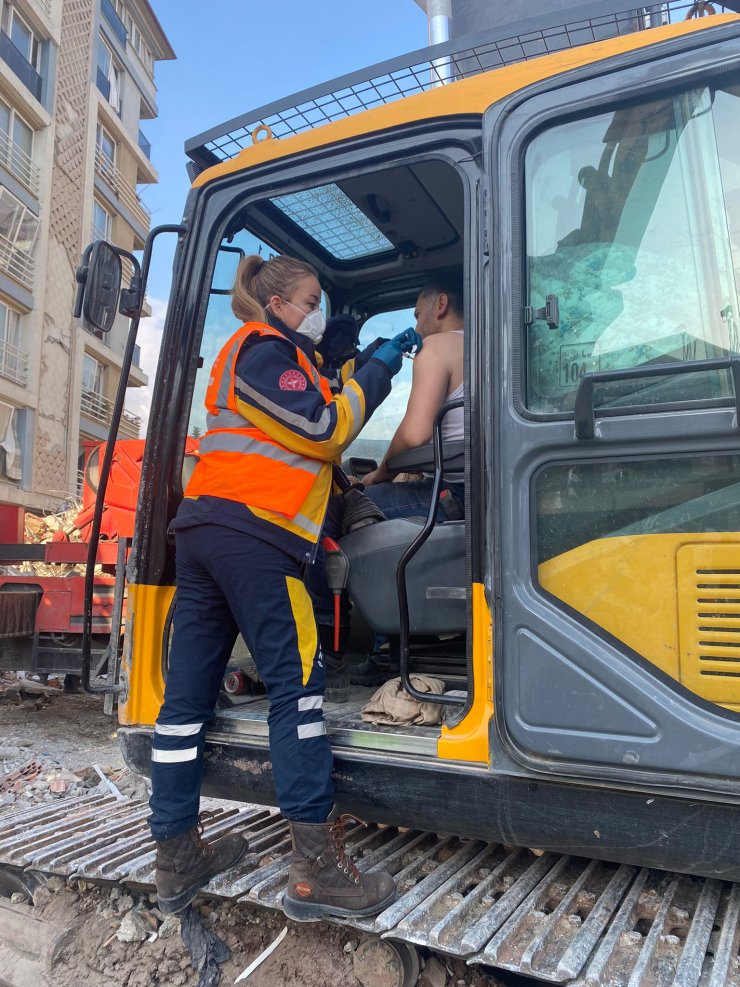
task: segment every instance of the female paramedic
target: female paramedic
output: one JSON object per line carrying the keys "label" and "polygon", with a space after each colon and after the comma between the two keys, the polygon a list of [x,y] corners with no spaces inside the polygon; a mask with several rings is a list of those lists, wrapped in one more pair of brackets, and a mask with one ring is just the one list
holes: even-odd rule
{"label": "female paramedic", "polygon": [[332,485],[332,462],[352,441],[390,391],[392,377],[401,369],[402,353],[419,346],[420,340],[411,329],[384,343],[336,396],[316,368],[315,349],[325,327],[318,276],[312,266],[292,258],[251,256],[241,261],[233,291],[232,310],[243,324],[224,345],[214,364],[206,395],[207,431],[200,443],[200,457],[175,520],[177,603],[164,702],[157,719],[152,747],[151,831],[156,842],[156,882],[160,909],[171,913],[183,910],[214,875],[235,865],[248,848],[241,835],[230,835],[211,845],[201,840],[198,815],[205,735],[237,633],[241,632],[266,687],[270,703],[269,740],[277,802],[290,827],[294,852],[283,909],[295,920],[315,920],[326,915],[369,915],[384,909],[396,895],[393,879],[388,873],[360,874],[344,851],[343,818],[333,805],[332,756],[322,711],[326,674],[311,604],[302,579],[302,565],[314,559]]}

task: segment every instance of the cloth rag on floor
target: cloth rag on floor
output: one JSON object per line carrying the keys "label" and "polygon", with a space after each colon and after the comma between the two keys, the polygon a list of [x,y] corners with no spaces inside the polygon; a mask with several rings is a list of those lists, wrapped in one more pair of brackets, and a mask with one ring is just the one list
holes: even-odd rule
{"label": "cloth rag on floor", "polygon": [[[399,676],[384,683],[373,695],[361,710],[361,716],[364,721],[380,725],[435,725],[440,723],[442,708],[439,704],[419,701],[407,693],[403,687]],[[411,674],[410,679],[411,683],[418,691],[435,695],[443,695],[445,687],[442,680],[426,675]]]}

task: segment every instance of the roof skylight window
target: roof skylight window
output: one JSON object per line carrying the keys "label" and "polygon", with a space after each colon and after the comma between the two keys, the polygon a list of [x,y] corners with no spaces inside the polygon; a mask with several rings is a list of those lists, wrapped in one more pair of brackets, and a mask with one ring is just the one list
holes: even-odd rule
{"label": "roof skylight window", "polygon": [[394,249],[394,246],[337,185],[329,184],[274,198],[270,201],[334,257],[340,260],[351,260]]}

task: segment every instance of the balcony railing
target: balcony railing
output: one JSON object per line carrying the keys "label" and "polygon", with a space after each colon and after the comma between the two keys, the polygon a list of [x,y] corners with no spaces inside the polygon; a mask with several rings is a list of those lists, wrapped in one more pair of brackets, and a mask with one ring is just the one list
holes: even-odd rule
{"label": "balcony railing", "polygon": [[0,267],[13,278],[30,291],[33,289],[34,269],[34,259],[27,253],[20,250],[8,239],[0,234]]}
{"label": "balcony railing", "polygon": [[98,145],[95,152],[95,166],[98,173],[115,193],[123,205],[127,207],[144,229],[149,230],[151,215],[139,198],[135,190]]}
{"label": "balcony railing", "polygon": [[[83,388],[81,399],[81,413],[87,417],[105,426],[109,426],[111,422],[114,403],[94,391]],[[121,419],[119,433],[122,437],[131,438],[139,438],[142,421],[138,416],[124,410]]]}
{"label": "balcony railing", "polygon": [[127,31],[123,22],[122,22],[110,0],[101,0],[101,11],[108,22],[114,33],[123,46],[125,47],[127,39]]}
{"label": "balcony railing", "polygon": [[13,142],[9,136],[0,128],[0,163],[19,179],[23,185],[38,198],[40,182],[40,170],[26,152],[18,145]]}
{"label": "balcony railing", "polygon": [[42,78],[4,31],[0,31],[0,56],[9,66],[16,75],[38,100],[41,100],[42,84]]}
{"label": "balcony railing", "polygon": [[140,148],[148,159],[152,158],[151,157],[151,145],[144,135],[140,129],[138,135],[138,143]]}
{"label": "balcony railing", "polygon": [[26,386],[28,374],[28,353],[0,337],[0,376],[12,381],[22,386]]}

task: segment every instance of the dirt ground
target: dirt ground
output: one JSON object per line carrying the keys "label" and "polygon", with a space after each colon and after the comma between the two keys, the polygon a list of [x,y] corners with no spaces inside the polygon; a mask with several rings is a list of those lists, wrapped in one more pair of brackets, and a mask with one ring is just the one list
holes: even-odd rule
{"label": "dirt ground", "polygon": [[[131,895],[111,898],[109,889],[89,888],[79,891],[76,883],[55,892],[37,891],[34,911],[44,920],[63,929],[73,927],[52,969],[50,984],[58,987],[197,987],[198,978],[180,936],[179,921],[170,921],[152,941],[122,942],[115,937],[126,909],[131,906]],[[206,922],[226,944],[232,956],[220,966],[221,984],[231,984],[287,925],[287,936],[273,953],[245,982],[253,987],[363,987],[353,972],[355,952],[362,939],[357,933],[325,924],[303,925],[288,922],[281,914],[251,907],[206,902],[198,907]],[[445,979],[431,981],[431,987],[441,983],[455,987],[494,987],[501,982],[481,971],[471,971],[463,962],[441,962]],[[147,898],[135,900],[138,913],[152,916],[152,926],[156,925],[156,911]],[[432,962],[439,974],[438,961],[425,957],[426,964]]]}
{"label": "dirt ground", "polygon": [[[14,907],[68,932],[48,980],[49,987],[194,987],[200,983],[180,934],[179,920],[164,923],[153,896],[135,894],[121,888],[98,888],[84,882],[65,883],[54,877],[48,886],[37,890],[32,903],[17,895]],[[146,793],[146,782],[124,769],[116,739],[116,719],[104,715],[100,697],[55,694],[48,700],[0,701],[0,815],[46,801],[61,799],[105,787],[91,766],[97,764],[123,793],[140,797]],[[358,933],[326,924],[302,925],[287,921],[282,914],[253,907],[199,899],[198,909],[207,925],[224,941],[231,958],[220,966],[221,984],[231,984],[287,924],[289,933],[271,956],[244,982],[253,987],[364,987],[354,974],[356,952],[363,940]],[[422,963],[428,963],[419,980],[420,987],[498,987],[503,981],[484,971],[422,953]],[[2,793],[3,779],[34,759],[44,768],[31,783],[22,778]],[[0,970],[0,982],[4,976],[13,984],[12,971]],[[142,936],[138,941],[119,941],[129,935]]]}

